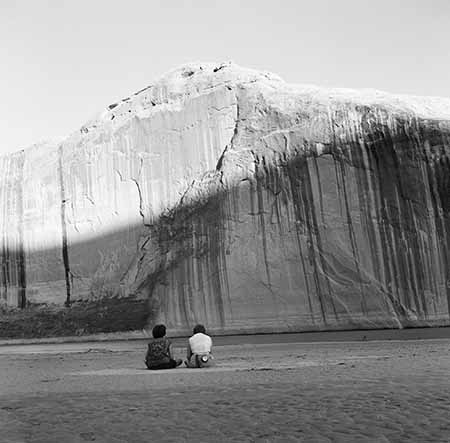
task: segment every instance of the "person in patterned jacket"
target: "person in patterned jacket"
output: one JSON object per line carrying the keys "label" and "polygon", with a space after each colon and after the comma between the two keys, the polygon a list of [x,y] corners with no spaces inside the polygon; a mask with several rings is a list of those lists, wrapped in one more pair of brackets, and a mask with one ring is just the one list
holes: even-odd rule
{"label": "person in patterned jacket", "polygon": [[153,339],[148,344],[148,349],[146,355],[145,361],[147,368],[152,370],[165,369],[170,369],[175,368],[181,364],[183,360],[173,358],[171,346],[171,341],[166,336],[166,327],[162,324],[157,324],[152,330]]}

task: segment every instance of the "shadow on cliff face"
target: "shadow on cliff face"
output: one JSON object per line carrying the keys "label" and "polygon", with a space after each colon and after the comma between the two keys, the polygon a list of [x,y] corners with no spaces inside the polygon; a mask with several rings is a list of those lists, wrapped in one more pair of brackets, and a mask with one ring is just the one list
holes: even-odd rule
{"label": "shadow on cliff face", "polygon": [[[255,174],[229,189],[212,193],[197,201],[175,208],[148,226],[139,225],[98,237],[88,242],[66,245],[66,258],[63,250],[37,251],[23,258],[23,251],[3,251],[2,294],[16,291],[19,308],[3,310],[0,317],[0,337],[30,337],[136,330],[162,320],[173,330],[187,330],[195,321],[203,321],[219,332],[283,331],[436,325],[449,324],[450,288],[450,187],[449,128],[444,133],[441,122],[425,122],[427,127],[400,125],[394,135],[387,127],[368,122],[362,140],[355,136],[342,144],[337,136],[321,155],[305,154],[300,148],[291,156],[283,152],[274,160],[255,154]],[[39,292],[48,282],[33,266],[47,257],[59,257],[59,294],[39,301]]]}
{"label": "shadow on cliff face", "polygon": [[[155,322],[159,315],[160,305],[156,303],[153,295],[155,288],[167,285],[170,273],[177,269],[181,262],[193,254],[206,260],[211,282],[209,293],[211,308],[219,325],[223,324],[222,291],[216,277],[221,273],[218,255],[223,243],[219,237],[223,231],[222,206],[226,193],[217,193],[201,201],[178,207],[160,217],[151,225],[138,225],[99,236],[88,241],[30,253],[23,259],[23,251],[8,250],[5,262],[2,288],[4,301],[8,296],[17,306],[0,305],[0,337],[40,337],[64,335],[79,335],[106,332],[140,330]],[[195,252],[186,242],[193,236],[196,223],[201,223],[207,243],[199,246]],[[187,295],[182,293],[179,309],[185,313],[186,332],[192,327],[186,317]],[[56,281],[51,295],[40,295],[48,290],[47,280],[51,275]],[[58,272],[39,269],[46,262],[56,267]],[[63,261],[63,247],[67,255]],[[26,276],[30,279],[25,286]],[[125,246],[129,253],[124,253]]]}

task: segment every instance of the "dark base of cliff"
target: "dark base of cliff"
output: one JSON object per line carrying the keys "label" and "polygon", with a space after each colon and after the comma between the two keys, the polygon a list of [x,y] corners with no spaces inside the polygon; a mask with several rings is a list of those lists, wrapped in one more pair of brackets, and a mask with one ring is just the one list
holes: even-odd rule
{"label": "dark base of cliff", "polygon": [[[125,298],[109,298],[96,301],[82,302],[75,303],[69,307],[45,305],[38,305],[30,306],[24,309],[0,309],[0,339],[33,339],[59,337],[72,337],[91,336],[104,333],[134,332],[146,330],[148,336],[151,314],[147,299]],[[433,318],[423,319],[392,318],[384,317],[373,319],[364,318],[354,319],[326,325],[301,325],[269,324],[256,326],[246,325],[220,327],[211,325],[207,330],[213,335],[241,335],[326,332],[358,331],[450,327],[450,320],[445,316]],[[191,325],[177,328],[171,327],[170,332],[171,336],[188,336],[191,331]]]}
{"label": "dark base of cliff", "polygon": [[0,338],[34,338],[64,336],[77,336],[91,334],[123,331],[142,330],[147,324],[149,312],[147,300],[113,298],[96,301],[74,303],[71,307],[49,306],[32,306],[25,309],[4,310],[0,312]]}

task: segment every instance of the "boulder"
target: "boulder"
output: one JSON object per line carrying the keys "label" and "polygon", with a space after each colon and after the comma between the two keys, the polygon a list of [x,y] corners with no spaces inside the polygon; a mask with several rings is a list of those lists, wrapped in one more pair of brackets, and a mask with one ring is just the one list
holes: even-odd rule
{"label": "boulder", "polygon": [[142,329],[163,321],[173,333],[186,333],[198,321],[214,333],[244,333],[450,325],[450,99],[397,96],[371,90],[325,89],[313,86],[289,85],[274,75],[227,64],[192,64],[181,67],[137,93],[112,105],[65,140],[40,143],[23,151],[0,157],[0,336],[34,336]]}

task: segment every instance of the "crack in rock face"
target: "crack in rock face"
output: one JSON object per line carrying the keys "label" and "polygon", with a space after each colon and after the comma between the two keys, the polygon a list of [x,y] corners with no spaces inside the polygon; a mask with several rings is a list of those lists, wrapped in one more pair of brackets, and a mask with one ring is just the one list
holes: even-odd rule
{"label": "crack in rock face", "polygon": [[195,323],[203,323],[213,333],[264,332],[449,325],[450,316],[450,99],[395,96],[377,91],[333,90],[284,83],[279,77],[228,64],[191,64],[173,71],[147,87],[109,107],[67,139],[39,144],[0,158],[0,337],[82,334],[147,328],[161,321],[174,333],[187,333]]}

